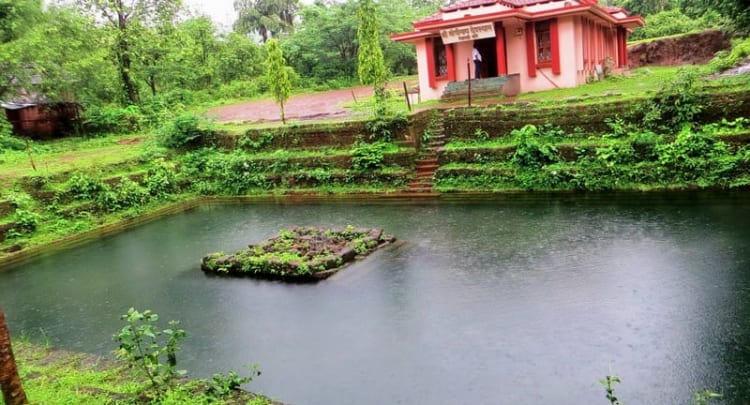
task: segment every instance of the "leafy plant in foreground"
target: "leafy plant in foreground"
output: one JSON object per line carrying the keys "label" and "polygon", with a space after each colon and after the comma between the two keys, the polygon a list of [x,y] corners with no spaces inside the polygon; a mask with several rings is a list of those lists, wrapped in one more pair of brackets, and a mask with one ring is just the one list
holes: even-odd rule
{"label": "leafy plant in foreground", "polygon": [[[122,330],[114,336],[114,340],[119,343],[119,347],[115,352],[118,358],[126,361],[133,367],[145,373],[154,388],[158,388],[171,384],[174,378],[186,372],[176,369],[177,363],[176,353],[179,349],[179,342],[186,337],[185,331],[177,328],[179,322],[170,320],[168,329],[158,330],[156,326],[158,315],[148,310],[140,312],[131,307],[127,313],[120,317],[127,323]],[[162,359],[166,356],[166,362]]]}
{"label": "leafy plant in foreground", "polygon": [[620,378],[615,375],[608,375],[603,379],[598,382],[605,388],[606,398],[610,401],[611,405],[625,405],[617,397],[615,393],[614,384],[621,382]]}
{"label": "leafy plant in foreground", "polygon": [[234,391],[239,390],[241,385],[252,381],[257,376],[262,375],[256,364],[251,368],[249,368],[251,373],[249,376],[240,376],[234,371],[229,371],[226,375],[219,373],[214,374],[208,382],[207,394],[217,398],[220,398],[228,396]]}

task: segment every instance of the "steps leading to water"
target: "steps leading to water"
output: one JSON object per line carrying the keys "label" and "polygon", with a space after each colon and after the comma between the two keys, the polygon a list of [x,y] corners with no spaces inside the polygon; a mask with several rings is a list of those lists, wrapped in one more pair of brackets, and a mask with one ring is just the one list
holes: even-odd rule
{"label": "steps leading to water", "polygon": [[439,166],[437,153],[444,147],[446,139],[444,132],[444,122],[442,114],[431,121],[426,130],[430,135],[429,139],[426,144],[421,145],[419,155],[415,162],[415,174],[413,178],[407,185],[407,192],[414,193],[432,193],[434,185],[434,176]]}

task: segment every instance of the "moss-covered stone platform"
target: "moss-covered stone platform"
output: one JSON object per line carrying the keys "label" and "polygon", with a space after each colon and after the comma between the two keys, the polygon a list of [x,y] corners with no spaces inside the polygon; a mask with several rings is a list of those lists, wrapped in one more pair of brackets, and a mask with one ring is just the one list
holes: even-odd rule
{"label": "moss-covered stone platform", "polygon": [[351,261],[364,256],[395,240],[393,236],[384,234],[381,228],[356,228],[350,225],[345,227],[294,227],[282,230],[276,235],[257,245],[252,245],[232,255],[228,255],[222,252],[212,253],[202,259],[201,268],[204,272],[217,274],[246,276],[294,281],[313,281],[327,278]]}

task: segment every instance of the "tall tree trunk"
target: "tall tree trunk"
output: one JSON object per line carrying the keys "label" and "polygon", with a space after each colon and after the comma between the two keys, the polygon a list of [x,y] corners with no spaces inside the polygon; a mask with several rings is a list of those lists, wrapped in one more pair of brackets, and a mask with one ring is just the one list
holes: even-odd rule
{"label": "tall tree trunk", "polygon": [[9,333],[5,321],[5,316],[1,307],[0,309],[0,388],[3,394],[3,399],[6,405],[16,405],[28,403],[26,396],[21,384],[13,354]]}
{"label": "tall tree trunk", "polygon": [[128,102],[133,105],[138,104],[138,97],[136,88],[130,75],[131,62],[128,43],[123,37],[118,41],[117,48],[119,62],[118,67],[124,91]]}
{"label": "tall tree trunk", "polygon": [[130,48],[127,36],[128,34],[128,21],[126,16],[123,12],[118,12],[118,28],[119,30],[115,52],[117,53],[118,64],[119,72],[127,100],[132,105],[138,104],[138,96],[136,87],[130,75],[131,61]]}
{"label": "tall tree trunk", "polygon": [[150,89],[151,89],[152,95],[154,98],[157,94],[156,83],[156,79],[154,74],[149,74],[149,78],[148,81]]}

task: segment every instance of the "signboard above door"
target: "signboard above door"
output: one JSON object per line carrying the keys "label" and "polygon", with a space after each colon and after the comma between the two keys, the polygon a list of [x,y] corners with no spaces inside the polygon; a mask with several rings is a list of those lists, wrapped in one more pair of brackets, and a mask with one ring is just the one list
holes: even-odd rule
{"label": "signboard above door", "polygon": [[477,24],[446,29],[441,30],[440,33],[443,43],[447,44],[495,37],[494,23],[489,22],[487,23]]}

